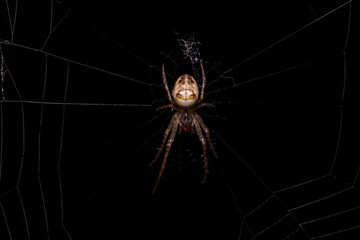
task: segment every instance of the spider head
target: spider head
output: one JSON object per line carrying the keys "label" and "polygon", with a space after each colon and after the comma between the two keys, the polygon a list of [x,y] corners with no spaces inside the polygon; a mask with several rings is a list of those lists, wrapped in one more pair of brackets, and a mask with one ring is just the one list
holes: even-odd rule
{"label": "spider head", "polygon": [[199,89],[196,81],[192,76],[187,74],[184,74],[179,77],[175,83],[173,90],[173,97],[176,104],[178,106],[182,108],[188,108],[193,106],[198,102],[199,96]]}

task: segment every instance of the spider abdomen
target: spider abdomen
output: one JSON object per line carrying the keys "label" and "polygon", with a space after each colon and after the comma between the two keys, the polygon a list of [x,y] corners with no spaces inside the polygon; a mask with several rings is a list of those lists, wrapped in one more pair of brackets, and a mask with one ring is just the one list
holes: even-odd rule
{"label": "spider abdomen", "polygon": [[174,87],[173,92],[173,97],[176,104],[180,107],[186,108],[194,106],[197,102],[199,98],[199,91],[198,86],[195,80],[192,76],[187,74],[182,74],[177,80]]}

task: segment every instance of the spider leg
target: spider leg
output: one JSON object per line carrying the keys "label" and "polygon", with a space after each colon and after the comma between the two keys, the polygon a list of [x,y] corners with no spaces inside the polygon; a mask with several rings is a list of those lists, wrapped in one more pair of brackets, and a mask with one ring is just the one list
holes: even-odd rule
{"label": "spider leg", "polygon": [[198,103],[202,101],[204,98],[204,92],[206,83],[206,79],[205,72],[203,67],[202,60],[200,63],[202,75],[202,84],[201,93]]}
{"label": "spider leg", "polygon": [[150,166],[156,162],[156,161],[159,157],[165,145],[167,139],[170,133],[174,126],[175,120],[176,122],[178,118],[178,114],[176,112],[170,121],[170,122],[164,134],[164,136],[162,142],[158,151],[153,161],[149,163],[149,167]]}
{"label": "spider leg", "polygon": [[162,175],[164,171],[170,150],[175,138],[177,131],[178,125],[178,121],[175,121],[174,125],[172,129],[171,134],[167,142],[165,152],[164,158],[161,166],[157,180],[152,192],[152,194],[154,194],[157,188],[160,181]]}
{"label": "spider leg", "polygon": [[202,133],[201,128],[199,124],[197,118],[196,120],[194,117],[193,122],[195,126],[196,132],[199,137],[200,142],[201,142],[203,148],[204,162],[204,176],[202,182],[203,183],[205,183],[207,179],[208,169],[208,165],[206,149],[206,142],[205,138]]}
{"label": "spider leg", "polygon": [[164,63],[162,66],[162,75],[164,86],[168,96],[168,98],[170,102],[170,103],[174,105],[175,104],[171,96],[171,95],[167,82],[166,77]]}
{"label": "spider leg", "polygon": [[206,106],[207,107],[214,107],[215,109],[215,105],[211,103],[201,103],[199,104],[195,107],[194,107],[193,111],[196,111],[198,109]]}
{"label": "spider leg", "polygon": [[209,130],[205,124],[200,116],[201,115],[195,114],[195,117],[201,126],[204,131],[206,135],[206,137],[209,143],[210,149],[212,150],[213,154],[217,159],[218,157],[218,156],[212,143],[210,136],[210,132]]}
{"label": "spider leg", "polygon": [[167,104],[156,108],[156,112],[157,111],[167,108],[171,108],[177,111],[179,109],[177,107],[172,104]]}

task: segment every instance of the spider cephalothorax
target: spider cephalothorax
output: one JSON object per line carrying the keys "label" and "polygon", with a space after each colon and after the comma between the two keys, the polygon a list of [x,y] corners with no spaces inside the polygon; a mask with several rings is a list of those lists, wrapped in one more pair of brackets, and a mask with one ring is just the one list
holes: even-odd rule
{"label": "spider cephalothorax", "polygon": [[[204,163],[204,175],[202,183],[206,182],[208,171],[208,166],[206,150],[206,140],[207,138],[210,148],[216,158],[217,156],[211,141],[209,129],[207,128],[202,119],[196,112],[197,109],[205,106],[214,107],[214,105],[209,103],[201,103],[204,97],[204,92],[206,79],[202,63],[200,63],[202,74],[202,86],[200,96],[199,95],[199,88],[195,79],[191,75],[185,74],[181,75],[176,81],[173,89],[172,96],[168,87],[164,65],[162,67],[162,73],[164,86],[167,93],[170,104],[165,105],[156,109],[158,110],[166,108],[171,108],[176,110],[164,134],[164,137],[160,147],[154,159],[150,164],[151,165],[157,160],[166,144],[165,155],[161,167],[157,181],[153,190],[154,194],[164,170],[169,153],[177,133],[186,132],[196,132],[203,147]],[[206,139],[204,138],[203,132],[205,133]]]}

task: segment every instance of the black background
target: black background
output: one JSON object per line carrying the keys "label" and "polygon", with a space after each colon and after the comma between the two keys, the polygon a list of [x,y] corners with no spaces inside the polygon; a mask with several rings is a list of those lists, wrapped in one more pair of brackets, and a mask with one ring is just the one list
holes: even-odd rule
{"label": "black background", "polygon": [[[309,239],[320,236],[324,239],[352,239],[359,234],[359,193],[357,177],[359,165],[355,126],[358,68],[359,38],[355,37],[358,26],[357,4],[344,1],[216,1],[212,3],[205,1],[149,2],[105,1],[65,1],[19,1],[15,17],[15,2],[0,1],[0,37],[7,73],[2,84],[5,99],[1,104],[2,133],[0,236],[4,239],[231,239]],[[188,73],[200,78],[199,63],[192,64],[183,54],[177,40],[191,38],[202,43],[199,47],[207,78],[205,101],[216,104],[216,109],[200,109],[200,114],[209,128],[219,159],[215,159],[208,150],[210,175],[206,184],[200,184],[203,172],[201,146],[196,135],[188,134],[177,135],[163,176],[156,194],[151,194],[162,158],[152,167],[147,166],[155,155],[172,114],[171,110],[156,112],[154,108],[168,103],[161,79],[161,65],[165,63],[170,89],[179,74]]]}

